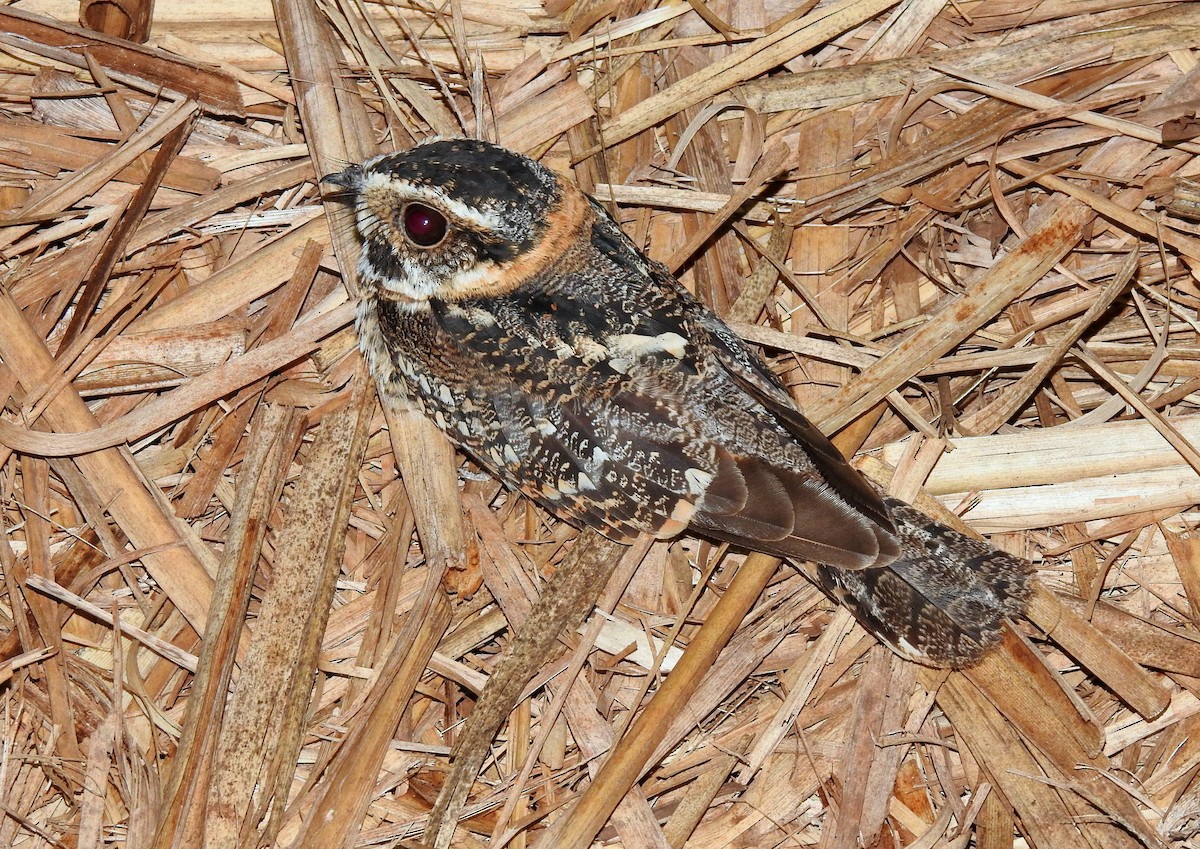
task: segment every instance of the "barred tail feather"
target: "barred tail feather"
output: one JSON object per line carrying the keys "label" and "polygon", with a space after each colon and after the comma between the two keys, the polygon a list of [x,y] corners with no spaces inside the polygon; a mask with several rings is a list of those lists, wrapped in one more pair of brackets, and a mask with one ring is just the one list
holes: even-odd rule
{"label": "barred tail feather", "polygon": [[901,556],[886,566],[855,570],[820,565],[815,575],[822,588],[836,600],[846,605],[869,631],[907,657],[928,664],[958,668],[973,665],[999,641],[1004,619],[1023,615],[1031,594],[1032,564],[940,524],[906,503],[890,498],[886,500],[901,541]]}

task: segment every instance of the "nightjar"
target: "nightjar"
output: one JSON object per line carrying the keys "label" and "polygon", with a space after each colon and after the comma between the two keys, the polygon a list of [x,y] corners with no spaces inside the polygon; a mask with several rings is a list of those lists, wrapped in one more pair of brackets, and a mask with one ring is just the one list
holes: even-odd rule
{"label": "nightjar", "polygon": [[479,140],[433,140],[325,177],[351,194],[364,243],[358,267],[361,297],[356,323],[362,349],[383,392],[409,395],[453,442],[499,479],[563,518],[624,542],[643,531],[664,539],[685,531],[777,556],[816,562],[820,587],[849,608],[868,630],[906,656],[935,665],[969,666],[998,640],[1003,619],[1023,612],[1030,593],[1030,564],[939,524],[902,502],[879,494],[794,406],[786,390],[755,353],[663,267],[641,253],[600,205],[562,177],[525,156]]}

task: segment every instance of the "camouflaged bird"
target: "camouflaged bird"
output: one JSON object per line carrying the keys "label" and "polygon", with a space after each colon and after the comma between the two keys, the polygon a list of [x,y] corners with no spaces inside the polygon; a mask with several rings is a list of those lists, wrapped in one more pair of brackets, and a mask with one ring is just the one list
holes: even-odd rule
{"label": "camouflaged bird", "polygon": [[817,562],[820,587],[847,606],[872,633],[906,656],[934,665],[969,666],[998,640],[1003,619],[1022,613],[1029,595],[1030,565],[939,524],[902,502],[881,496],[798,411],[780,382],[736,334],[685,290],[666,268],[642,255],[602,207],[570,182],[525,156],[479,140],[437,140],[373,159],[324,178],[350,192],[364,243],[358,268],[362,296],[356,323],[362,349],[383,392],[411,395],[449,438],[496,477],[561,517],[625,542],[641,531],[666,539],[685,531],[777,556]]}

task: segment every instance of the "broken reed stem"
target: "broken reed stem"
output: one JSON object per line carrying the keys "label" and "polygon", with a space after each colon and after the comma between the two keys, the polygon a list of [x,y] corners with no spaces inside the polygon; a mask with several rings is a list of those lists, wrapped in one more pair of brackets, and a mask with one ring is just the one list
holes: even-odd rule
{"label": "broken reed stem", "polygon": [[663,728],[667,727],[676,712],[697,690],[705,674],[760,596],[781,563],[780,559],[757,553],[748,556],[723,596],[707,617],[671,673],[606,761],[573,810],[549,828],[536,845],[540,849],[586,849],[628,791],[637,782],[647,767],[647,760],[656,747]]}
{"label": "broken reed stem", "polygon": [[359,720],[343,739],[337,754],[327,769],[322,793],[306,819],[311,825],[295,845],[295,849],[341,849],[355,845],[361,824],[374,795],[373,791],[377,777],[401,716],[451,618],[451,609],[444,593],[434,592],[426,605],[416,606],[409,613],[388,657],[382,666],[369,700],[374,711],[363,710],[358,716]]}
{"label": "broken reed stem", "polygon": [[515,636],[486,685],[452,750],[453,765],[430,815],[424,839],[436,849],[448,849],[471,787],[490,749],[491,740],[517,703],[521,691],[549,656],[560,636],[577,628],[591,611],[625,547],[591,530],[582,532],[555,572],[546,583],[524,622],[517,627]]}

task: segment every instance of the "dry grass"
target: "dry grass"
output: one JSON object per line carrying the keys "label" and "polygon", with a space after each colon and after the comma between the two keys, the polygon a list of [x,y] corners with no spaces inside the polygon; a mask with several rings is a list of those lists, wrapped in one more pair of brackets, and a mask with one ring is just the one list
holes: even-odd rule
{"label": "dry grass", "polygon": [[[1200,497],[1200,180],[1199,5],[1128,0],[597,2],[285,2],[158,2],[147,47],[64,29],[79,3],[30,0],[0,10],[0,387],[6,402],[0,428],[0,717],[0,847],[385,847],[418,837],[447,771],[446,754],[504,646],[579,535],[471,470],[419,416],[381,412],[353,345],[348,275],[357,250],[345,209],[323,202],[315,175],[433,134],[485,136],[536,155],[612,205],[628,232],[768,354],[809,414],[870,474],[929,510],[950,513],[1038,565],[1041,585],[1029,616],[983,664],[962,674],[926,670],[893,657],[785,564],[686,699],[668,687],[648,715],[663,718],[649,736],[628,730],[688,645],[720,644],[721,598],[735,578],[765,567],[695,538],[634,546],[616,563],[598,614],[548,656],[488,751],[454,846],[564,847],[617,839],[626,847],[1120,847],[1200,844],[1200,537],[1191,534]],[[620,753],[623,777],[584,793],[610,750]],[[611,817],[585,814],[640,776]]]}

